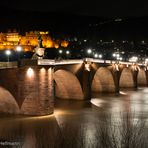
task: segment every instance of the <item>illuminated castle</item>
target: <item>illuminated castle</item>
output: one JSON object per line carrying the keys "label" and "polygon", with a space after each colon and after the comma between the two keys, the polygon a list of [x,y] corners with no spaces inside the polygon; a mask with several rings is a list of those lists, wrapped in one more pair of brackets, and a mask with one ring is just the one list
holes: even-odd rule
{"label": "illuminated castle", "polygon": [[[19,34],[16,30],[10,30],[6,33],[0,33],[0,50],[10,49],[15,50],[15,49],[17,45],[21,45],[22,46],[24,51],[34,51],[34,49],[38,44],[38,31],[34,31],[26,32],[24,36]],[[42,39],[42,43],[44,48],[59,48],[60,46],[65,47],[67,47],[69,43],[66,41],[59,41],[61,40],[53,41],[53,40],[50,36],[48,31],[44,32],[40,31],[39,33],[40,33]]]}

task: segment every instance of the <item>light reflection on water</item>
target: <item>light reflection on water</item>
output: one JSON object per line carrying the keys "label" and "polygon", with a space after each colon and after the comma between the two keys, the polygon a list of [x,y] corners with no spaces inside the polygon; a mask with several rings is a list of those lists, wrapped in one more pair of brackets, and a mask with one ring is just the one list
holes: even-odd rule
{"label": "light reflection on water", "polygon": [[[128,116],[134,120],[128,120],[127,124],[130,121],[130,126],[132,126],[133,122],[137,123],[138,119],[141,118],[147,121],[148,109],[148,100],[147,102],[148,94],[148,89],[144,88],[137,91],[122,91],[119,95],[115,94],[98,95],[94,94],[93,98],[89,101],[78,101],[60,100],[56,100],[55,105],[55,111],[53,115],[38,117],[8,117],[2,116],[0,119],[0,141],[5,142],[3,141],[14,142],[19,142],[20,145],[17,147],[30,148],[45,148],[60,147],[58,148],[66,147],[70,148],[71,147],[77,148],[86,147],[98,147],[100,141],[99,138],[101,138],[99,128],[104,129],[104,125],[106,127],[111,125],[117,127],[118,124],[123,125],[123,119],[122,113],[127,114],[125,113],[129,112]],[[117,133],[118,137],[122,137],[120,136],[118,128]],[[111,132],[111,129],[108,131],[105,129],[108,133]],[[119,129],[123,129],[123,127]]]}

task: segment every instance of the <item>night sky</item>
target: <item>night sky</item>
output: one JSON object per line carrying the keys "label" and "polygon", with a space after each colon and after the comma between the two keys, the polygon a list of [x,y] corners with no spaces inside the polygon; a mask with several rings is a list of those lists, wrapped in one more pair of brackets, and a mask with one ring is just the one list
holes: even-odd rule
{"label": "night sky", "polygon": [[126,16],[147,16],[148,14],[148,1],[144,1],[140,0],[137,2],[133,0],[119,0],[115,1],[111,0],[101,0],[103,1],[95,0],[88,0],[90,1],[82,0],[10,0],[4,0],[6,1],[1,1],[1,6],[6,6],[12,8],[24,10],[30,10],[34,11],[34,10],[43,12],[45,11],[64,12],[77,14],[95,16],[111,17]]}

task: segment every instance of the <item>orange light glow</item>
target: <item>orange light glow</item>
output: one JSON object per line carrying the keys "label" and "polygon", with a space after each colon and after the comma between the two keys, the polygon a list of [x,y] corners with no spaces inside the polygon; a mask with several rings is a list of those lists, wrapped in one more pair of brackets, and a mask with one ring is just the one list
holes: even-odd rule
{"label": "orange light glow", "polygon": [[57,50],[59,48],[59,44],[55,44],[54,46]]}
{"label": "orange light glow", "polygon": [[61,44],[62,47],[68,47],[68,44],[70,44],[66,41],[62,41]]}
{"label": "orange light glow", "polygon": [[34,76],[34,72],[32,68],[28,68],[27,72],[27,76],[30,78],[32,78]]}
{"label": "orange light glow", "polygon": [[[27,52],[25,51],[32,51],[32,53],[34,49],[37,45],[38,47],[38,31],[34,31],[26,32],[26,34],[25,35],[21,35],[17,32],[16,31],[16,30],[11,32],[11,30],[7,33],[0,33],[0,50],[11,49],[15,50],[18,45],[22,46],[23,50],[23,51]],[[60,47],[60,46],[65,47],[66,47],[70,44],[69,43],[68,41],[63,41],[57,40],[53,41],[53,40],[50,36],[48,31],[42,32],[44,31],[40,31],[40,33],[42,40],[43,47],[48,48],[56,48],[56,49]]]}

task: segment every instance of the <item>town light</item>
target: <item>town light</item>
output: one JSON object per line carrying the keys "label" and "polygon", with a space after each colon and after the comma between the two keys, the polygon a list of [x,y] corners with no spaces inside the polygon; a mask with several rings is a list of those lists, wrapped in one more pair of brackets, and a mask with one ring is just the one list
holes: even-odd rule
{"label": "town light", "polygon": [[116,57],[116,55],[117,54],[113,53],[113,57]]}
{"label": "town light", "polygon": [[121,57],[118,59],[121,61],[124,59]]}
{"label": "town light", "polygon": [[134,56],[130,58],[129,61],[130,62],[137,62],[138,58],[139,57]]}
{"label": "town light", "polygon": [[88,54],[91,54],[92,52],[91,48],[90,50],[89,48],[87,51]]}
{"label": "town light", "polygon": [[111,55],[115,58],[116,58],[116,60],[122,61],[123,59],[118,52],[116,52]]}
{"label": "town light", "polygon": [[112,56],[118,58],[120,57],[120,54],[118,53],[113,53]]}
{"label": "town light", "polygon": [[93,55],[95,56],[93,57],[98,58],[98,54],[97,53]]}
{"label": "town light", "polygon": [[118,54],[117,52],[116,57],[119,58],[120,56],[119,52]]}
{"label": "town light", "polygon": [[68,49],[66,52],[67,55],[71,53],[70,52]]}
{"label": "town light", "polygon": [[102,54],[99,54],[99,58],[101,59],[102,58]]}
{"label": "town light", "polygon": [[62,54],[64,52],[61,50],[59,50],[59,53]]}

